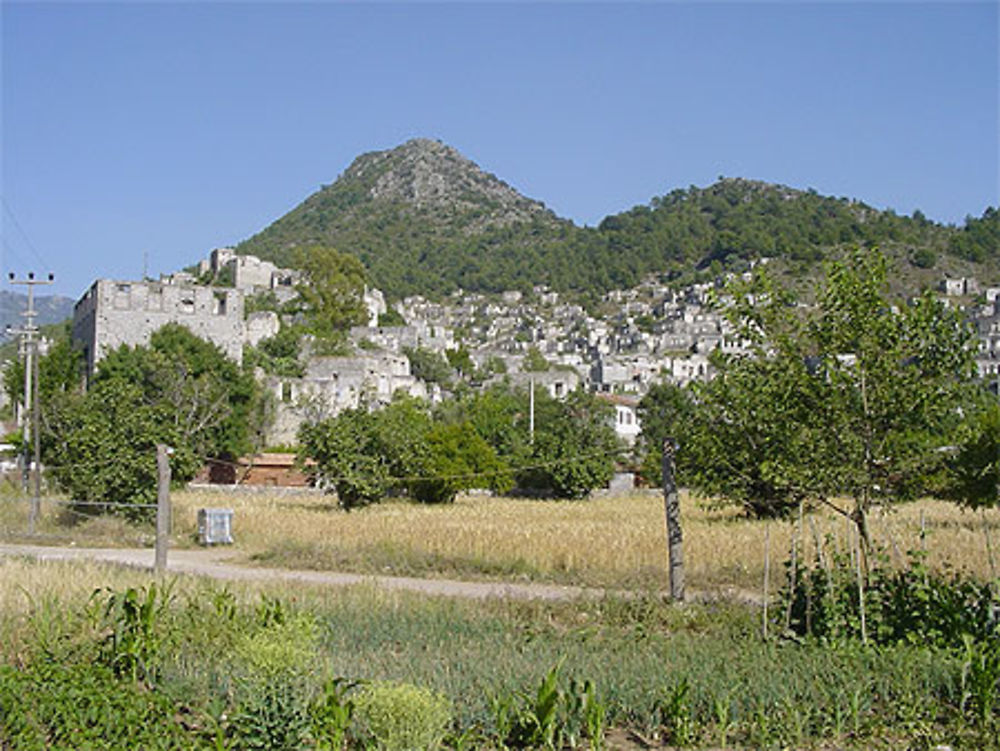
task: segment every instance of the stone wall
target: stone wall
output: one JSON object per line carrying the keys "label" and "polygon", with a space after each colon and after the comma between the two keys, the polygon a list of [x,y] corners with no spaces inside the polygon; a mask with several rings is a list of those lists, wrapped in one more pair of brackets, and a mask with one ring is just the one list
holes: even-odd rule
{"label": "stone wall", "polygon": [[89,376],[98,362],[108,353],[122,345],[148,345],[152,333],[169,323],[182,324],[197,336],[212,342],[237,363],[241,362],[244,334],[244,303],[242,293],[235,289],[163,284],[156,282],[127,282],[99,279],[75,305],[72,332],[73,344],[83,351]]}

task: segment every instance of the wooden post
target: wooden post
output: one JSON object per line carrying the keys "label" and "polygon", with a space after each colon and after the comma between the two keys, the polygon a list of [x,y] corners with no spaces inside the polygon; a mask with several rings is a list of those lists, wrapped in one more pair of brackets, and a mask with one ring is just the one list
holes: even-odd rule
{"label": "wooden post", "polygon": [[685,584],[684,580],[682,535],[679,499],[675,476],[673,439],[667,438],[664,443],[662,457],[662,480],[665,508],[668,548],[670,592],[671,598],[676,601],[683,601],[685,597]]}
{"label": "wooden post", "polygon": [[765,641],[768,637],[769,601],[770,554],[770,519],[766,519],[765,524],[764,553],[763,599],[762,616],[762,637]]}
{"label": "wooden post", "polygon": [[169,540],[171,511],[169,490],[171,474],[169,462],[169,455],[171,451],[165,444],[157,444],[157,453],[158,486],[157,507],[155,555],[154,569],[160,573],[165,570],[167,565],[167,552]]}

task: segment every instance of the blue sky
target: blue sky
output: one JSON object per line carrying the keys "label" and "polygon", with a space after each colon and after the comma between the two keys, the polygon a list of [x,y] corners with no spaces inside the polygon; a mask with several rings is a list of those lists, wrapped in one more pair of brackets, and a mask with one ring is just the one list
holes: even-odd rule
{"label": "blue sky", "polygon": [[934,220],[958,223],[998,202],[998,7],[996,3],[451,3],[2,3],[2,272],[55,272],[54,292],[76,297],[97,277],[133,279],[148,273],[171,272],[257,232],[337,176],[362,152],[391,148],[414,136],[439,138],[526,194],[580,224],[589,224],[679,187],[711,184],[719,175],[750,177],[852,198],[907,214],[918,208]]}

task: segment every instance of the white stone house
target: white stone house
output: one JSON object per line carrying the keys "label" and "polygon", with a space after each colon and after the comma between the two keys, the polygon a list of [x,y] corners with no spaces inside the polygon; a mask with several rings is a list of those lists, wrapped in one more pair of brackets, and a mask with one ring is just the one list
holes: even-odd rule
{"label": "white stone house", "polygon": [[599,398],[613,405],[615,409],[615,414],[613,420],[613,425],[616,435],[629,447],[634,446],[641,431],[641,424],[639,420],[637,408],[639,403],[639,398],[614,394],[597,394]]}

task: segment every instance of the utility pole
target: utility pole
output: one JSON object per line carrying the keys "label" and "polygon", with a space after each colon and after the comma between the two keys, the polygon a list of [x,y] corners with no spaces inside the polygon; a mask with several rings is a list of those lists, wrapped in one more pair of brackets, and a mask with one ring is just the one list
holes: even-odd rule
{"label": "utility pole", "polygon": [[534,436],[535,414],[535,405],[534,390],[535,384],[534,379],[532,376],[529,380],[529,438],[531,443],[533,444]]}
{"label": "utility pole", "polygon": [[12,271],[8,276],[11,284],[27,286],[27,308],[23,315],[25,319],[25,325],[21,331],[24,348],[25,364],[25,386],[23,404],[23,418],[21,422],[23,430],[23,484],[27,491],[32,460],[30,450],[32,440],[34,444],[35,490],[29,511],[29,534],[34,534],[40,510],[40,461],[38,385],[38,341],[36,336],[38,329],[35,324],[34,293],[35,286],[52,284],[55,276],[50,272],[45,279],[36,279],[33,271],[28,273],[25,279],[18,280]]}

